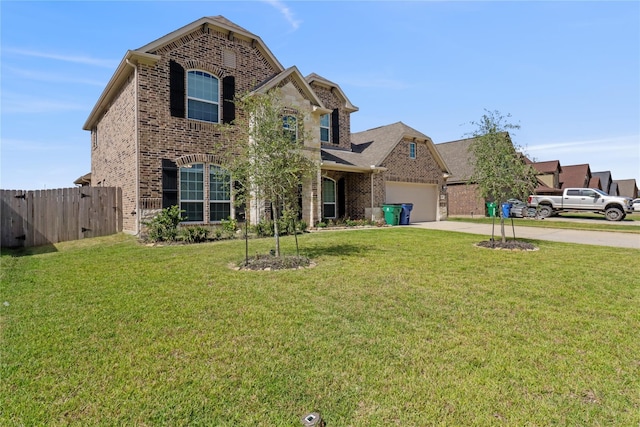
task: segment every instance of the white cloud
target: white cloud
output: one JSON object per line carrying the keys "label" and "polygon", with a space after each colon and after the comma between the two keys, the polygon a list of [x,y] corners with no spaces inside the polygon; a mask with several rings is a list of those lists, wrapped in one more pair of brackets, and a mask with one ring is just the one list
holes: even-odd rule
{"label": "white cloud", "polygon": [[609,153],[613,151],[630,150],[637,155],[640,148],[640,136],[636,135],[634,136],[623,136],[597,139],[574,141],[564,141],[528,146],[526,151],[533,152],[573,153],[597,153],[595,152]]}
{"label": "white cloud", "polygon": [[544,161],[559,160],[562,166],[582,164],[589,164],[591,172],[604,171],[612,171],[614,179],[625,179],[634,178],[640,181],[640,135],[633,135],[629,136],[620,136],[608,138],[591,139],[578,141],[562,141],[545,144],[539,144],[527,147],[526,152],[537,161]]}
{"label": "white cloud", "polygon": [[282,1],[278,0],[261,0],[270,5],[279,11],[292,26],[293,30],[297,30],[302,22],[302,21],[296,19],[292,11]]}
{"label": "white cloud", "polygon": [[1,143],[2,151],[7,152],[21,152],[40,153],[50,151],[58,152],[61,150],[70,150],[77,149],[77,145],[66,143],[60,143],[53,141],[40,141],[21,139],[3,138]]}
{"label": "white cloud", "polygon": [[106,68],[116,68],[118,61],[94,58],[85,56],[77,56],[60,54],[48,52],[44,52],[14,48],[3,48],[3,54],[7,54],[7,53],[25,56],[56,60],[60,61]]}
{"label": "white cloud", "polygon": [[106,86],[106,81],[80,78],[75,75],[74,76],[54,74],[49,72],[45,73],[41,71],[34,71],[10,67],[6,67],[5,72],[5,79],[7,76],[6,71],[20,78],[38,81],[58,83],[66,83],[81,84],[102,87]]}
{"label": "white cloud", "polygon": [[70,111],[87,111],[87,106],[84,104],[54,100],[50,100],[24,96],[7,99],[8,98],[3,99],[2,111],[3,115],[6,114],[27,113],[31,114],[38,113],[58,113]]}

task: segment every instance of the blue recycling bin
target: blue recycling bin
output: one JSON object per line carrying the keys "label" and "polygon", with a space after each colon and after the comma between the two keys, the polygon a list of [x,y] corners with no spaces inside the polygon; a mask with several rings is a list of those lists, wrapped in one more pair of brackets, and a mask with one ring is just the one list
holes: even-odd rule
{"label": "blue recycling bin", "polygon": [[511,203],[503,203],[501,206],[502,210],[502,214],[503,218],[509,218],[512,205]]}
{"label": "blue recycling bin", "polygon": [[400,205],[402,209],[400,215],[399,225],[409,225],[410,223],[410,212],[412,211],[413,205],[412,203],[404,203]]}

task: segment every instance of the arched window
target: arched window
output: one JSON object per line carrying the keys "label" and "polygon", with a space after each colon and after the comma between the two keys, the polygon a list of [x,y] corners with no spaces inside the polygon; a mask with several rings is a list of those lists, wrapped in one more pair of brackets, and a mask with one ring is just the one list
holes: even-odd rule
{"label": "arched window", "polygon": [[323,178],[322,183],[322,190],[323,212],[323,218],[336,218],[336,182],[329,178]]}
{"label": "arched window", "polygon": [[219,79],[212,75],[206,72],[197,70],[192,70],[188,72],[187,81],[187,118],[216,123],[219,123]]}

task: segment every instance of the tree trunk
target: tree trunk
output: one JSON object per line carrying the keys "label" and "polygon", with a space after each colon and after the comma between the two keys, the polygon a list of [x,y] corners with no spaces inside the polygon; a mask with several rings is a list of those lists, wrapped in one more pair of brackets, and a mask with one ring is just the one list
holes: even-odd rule
{"label": "tree trunk", "polygon": [[275,249],[275,255],[276,257],[280,257],[280,251],[279,228],[278,219],[279,217],[278,204],[277,200],[276,202],[272,204],[272,211],[274,226]]}

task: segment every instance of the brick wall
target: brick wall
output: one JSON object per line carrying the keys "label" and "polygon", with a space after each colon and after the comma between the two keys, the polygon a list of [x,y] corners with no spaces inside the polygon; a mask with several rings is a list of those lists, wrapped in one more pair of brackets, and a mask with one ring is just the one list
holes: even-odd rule
{"label": "brick wall", "polygon": [[[162,158],[173,160],[183,156],[196,153],[207,154],[219,154],[233,149],[236,144],[243,144],[248,140],[241,130],[235,129],[228,133],[222,133],[220,125],[171,116],[169,108],[169,61],[174,60],[187,70],[192,69],[199,69],[210,73],[221,79],[227,76],[235,76],[236,94],[240,95],[253,89],[260,83],[275,75],[277,71],[271,67],[259,51],[248,42],[237,39],[229,40],[228,35],[213,31],[199,29],[155,53],[163,56],[154,66],[140,66],[140,87],[139,91],[140,107],[140,190],[142,198],[162,198],[161,163]],[[234,52],[236,59],[235,64],[225,65],[223,59],[224,52]],[[237,111],[237,117],[242,113]]]}
{"label": "brick wall", "polygon": [[92,145],[91,166],[92,186],[117,187],[122,188],[123,231],[137,233],[136,222],[136,202],[136,152],[135,121],[135,83],[133,74],[123,87],[110,108],[104,115],[91,133]]}
{"label": "brick wall", "polygon": [[339,144],[333,144],[332,126],[330,129],[330,143],[325,145],[335,148],[337,147],[349,150],[351,149],[351,143],[350,136],[351,132],[350,123],[350,113],[344,109],[344,104],[334,93],[330,88],[315,83],[315,82],[310,85],[318,97],[322,102],[326,108],[332,110],[337,108],[339,111]]}
{"label": "brick wall", "polygon": [[440,186],[444,183],[443,172],[433,156],[425,141],[415,141],[416,145],[416,159],[409,158],[409,144],[414,141],[410,139],[405,139],[397,144],[396,146],[380,166],[388,168],[388,170],[385,174],[385,180],[390,181],[396,181],[420,183],[437,184]]}
{"label": "brick wall", "polygon": [[447,187],[448,209],[448,214],[455,216],[485,216],[486,212],[486,208],[484,200],[479,196],[478,187],[476,184],[469,184],[462,183],[460,184],[448,184]]}

